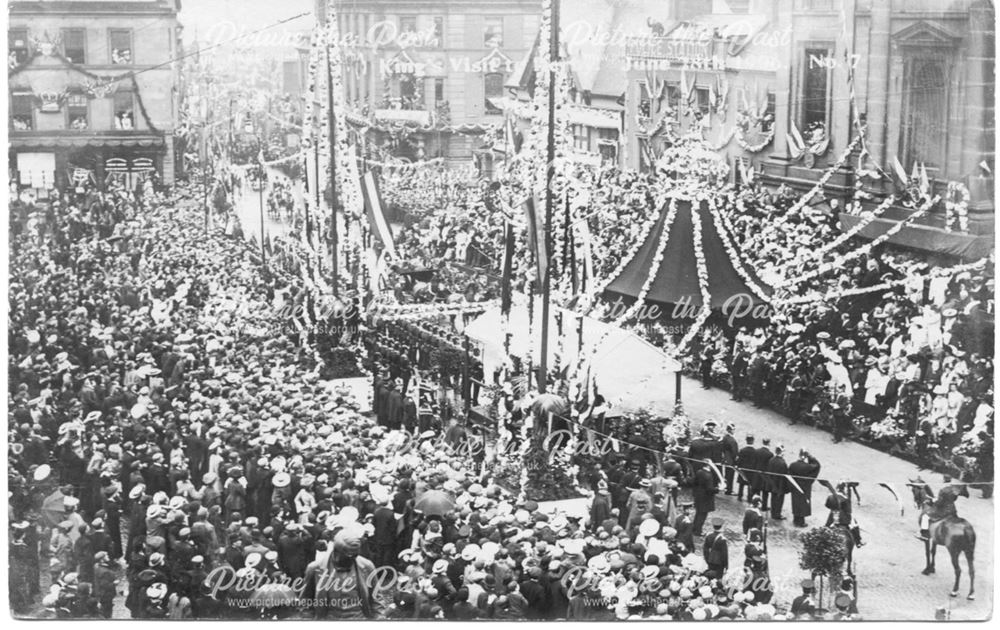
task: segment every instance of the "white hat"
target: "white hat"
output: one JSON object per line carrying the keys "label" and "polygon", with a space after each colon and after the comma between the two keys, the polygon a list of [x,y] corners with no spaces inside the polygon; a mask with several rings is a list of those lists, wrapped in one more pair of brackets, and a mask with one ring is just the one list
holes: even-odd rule
{"label": "white hat", "polygon": [[262,554],[254,552],[248,555],[245,560],[245,568],[255,568],[261,563],[262,559]]}
{"label": "white hat", "polygon": [[282,488],[286,487],[290,484],[291,478],[289,474],[285,472],[276,473],[272,479],[272,485],[276,488]]}
{"label": "white hat", "polygon": [[479,555],[482,549],[476,544],[468,544],[463,547],[461,554],[462,559],[468,562],[473,562]]}

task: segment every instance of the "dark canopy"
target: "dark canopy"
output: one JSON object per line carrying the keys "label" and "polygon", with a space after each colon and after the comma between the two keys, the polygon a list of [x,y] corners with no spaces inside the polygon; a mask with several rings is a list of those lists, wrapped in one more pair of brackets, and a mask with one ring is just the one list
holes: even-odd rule
{"label": "dark canopy", "polygon": [[[655,273],[654,281],[645,302],[663,305],[689,304],[698,310],[703,304],[697,273],[692,212],[698,212],[701,219],[703,248],[708,272],[708,283],[712,310],[719,309],[734,295],[743,295],[755,305],[768,302],[759,293],[769,298],[773,292],[773,288],[764,283],[743,259],[732,236],[718,231],[726,229],[720,216],[716,222],[708,205],[702,202],[696,210],[689,199],[678,199],[676,215],[671,226],[663,258],[657,270],[652,269],[657,247],[669,213],[667,206],[663,209],[658,220],[635,256],[618,276],[607,287],[607,297],[625,296],[636,299],[650,274]],[[737,260],[731,260],[723,241],[724,236],[733,245]],[[760,290],[754,292],[743,278],[749,278]],[[737,264],[743,275],[737,271]]]}

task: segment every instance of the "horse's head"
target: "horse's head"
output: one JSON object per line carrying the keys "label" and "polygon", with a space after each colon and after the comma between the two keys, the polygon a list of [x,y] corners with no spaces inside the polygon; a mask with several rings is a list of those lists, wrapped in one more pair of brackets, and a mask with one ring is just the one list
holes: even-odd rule
{"label": "horse's head", "polygon": [[969,498],[970,496],[968,489],[968,484],[965,483],[957,485],[957,495],[962,497]]}

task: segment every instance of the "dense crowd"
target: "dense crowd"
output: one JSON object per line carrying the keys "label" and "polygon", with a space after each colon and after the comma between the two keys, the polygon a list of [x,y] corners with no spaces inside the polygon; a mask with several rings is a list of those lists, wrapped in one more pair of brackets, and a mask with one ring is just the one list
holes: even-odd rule
{"label": "dense crowd", "polygon": [[[731,565],[725,524],[718,518],[698,544],[692,507],[703,513],[716,488],[695,489],[691,506],[667,509],[687,475],[678,471],[673,483],[654,469],[613,470],[594,479],[594,499],[588,516],[547,510],[496,485],[454,419],[441,429],[397,425],[393,390],[403,373],[382,350],[369,356],[382,384],[373,418],[366,402],[320,381],[315,356],[275,313],[274,297],[289,280],[264,273],[247,245],[218,231],[205,234],[200,208],[183,192],[127,208],[122,218],[89,207],[75,223],[70,212],[55,209],[50,223],[27,226],[12,238],[9,467],[11,518],[10,596],[17,615],[35,612],[39,595],[43,617],[110,617],[124,605],[131,617],[144,619],[306,617],[337,619],[387,618],[600,619],[809,618],[819,613],[810,583],[788,610],[777,608],[757,527],[745,530],[745,566]],[[852,596],[838,594],[830,618],[853,618]],[[628,489],[625,509],[610,506],[610,489]],[[452,340],[445,331],[416,330],[405,333],[435,335],[439,344]],[[704,484],[715,478],[703,467],[693,474]],[[530,414],[530,396],[511,402]],[[74,228],[73,239],[56,236]]]}
{"label": "dense crowd", "polygon": [[[838,441],[851,434],[887,440],[929,462],[962,446],[962,451],[975,468],[967,471],[977,478],[992,479],[993,399],[993,302],[994,282],[990,264],[951,273],[937,273],[918,257],[881,248],[853,260],[828,280],[810,281],[796,291],[833,292],[833,298],[783,306],[769,322],[752,322],[726,335],[719,327],[704,336],[691,361],[709,383],[726,382],[736,399],[749,398],[758,406],[770,404],[785,411],[794,422],[806,420],[830,427]],[[804,211],[790,218],[779,209],[790,205],[788,197],[778,190],[776,202],[769,193],[746,189],[731,217],[741,248],[762,267],[786,271],[799,268],[805,252],[816,251],[832,238],[835,217]],[[884,286],[888,288],[837,298],[838,292]],[[784,221],[780,230],[767,227],[777,219]]]}

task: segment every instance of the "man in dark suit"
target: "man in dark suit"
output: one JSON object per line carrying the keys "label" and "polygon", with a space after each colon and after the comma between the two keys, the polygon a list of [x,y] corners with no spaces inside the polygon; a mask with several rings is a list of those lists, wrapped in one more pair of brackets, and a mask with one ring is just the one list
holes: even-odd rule
{"label": "man in dark suit", "polygon": [[738,475],[738,482],[737,499],[742,501],[745,487],[747,490],[747,499],[750,500],[753,495],[753,470],[755,469],[756,457],[756,448],[754,444],[755,439],[753,435],[746,435],[746,445],[739,452],[736,459],[736,466],[740,469]]}
{"label": "man in dark suit", "polygon": [[673,526],[677,533],[676,540],[680,543],[684,544],[687,552],[693,552],[694,548],[694,537],[693,520],[691,514],[693,503],[683,503],[680,505],[682,512],[675,520]]}
{"label": "man in dark suit", "polygon": [[703,546],[703,555],[709,571],[714,573],[714,577],[721,579],[728,569],[728,544],[722,532],[723,520],[717,517],[712,520],[713,531],[706,536]]}
{"label": "man in dark suit", "polygon": [[784,448],[780,445],[775,448],[774,454],[769,461],[766,469],[768,473],[765,480],[770,496],[770,505],[771,517],[775,520],[784,520],[782,513],[784,502],[784,498],[790,484],[784,475],[788,475],[788,467],[783,456]]}
{"label": "man in dark suit", "polygon": [[722,463],[724,464],[725,490],[726,495],[733,495],[733,486],[736,474],[735,466],[737,458],[739,454],[739,447],[736,439],[733,434],[735,430],[735,424],[729,422],[726,426],[726,432],[722,438]]}
{"label": "man in dark suit", "polygon": [[694,476],[692,491],[695,509],[695,516],[693,526],[695,536],[701,536],[703,526],[709,513],[715,510],[715,495],[718,491],[716,475],[706,460],[700,463],[696,463],[699,467]]}
{"label": "man in dark suit", "polygon": [[737,402],[742,400],[746,387],[747,371],[749,363],[748,359],[748,355],[742,344],[738,345],[731,362],[730,369],[732,381],[732,399]]}
{"label": "man in dark suit", "polygon": [[806,451],[802,449],[798,459],[788,466],[788,473],[794,478],[802,492],[793,489],[791,500],[791,504],[793,516],[793,524],[798,527],[806,527],[805,518],[811,515],[811,491],[812,485],[817,477],[821,467],[819,461]]}
{"label": "man in dark suit", "polygon": [[745,510],[742,527],[745,536],[751,529],[758,529],[763,531],[764,523],[764,517],[760,508],[760,497],[754,497],[751,502],[753,504]]}
{"label": "man in dark suit", "polygon": [[756,451],[753,470],[761,472],[755,472],[751,478],[752,482],[751,488],[753,495],[757,495],[761,496],[762,510],[768,510],[768,489],[766,481],[767,474],[763,474],[773,456],[773,454],[769,447],[770,443],[770,438],[764,438],[761,445]]}

